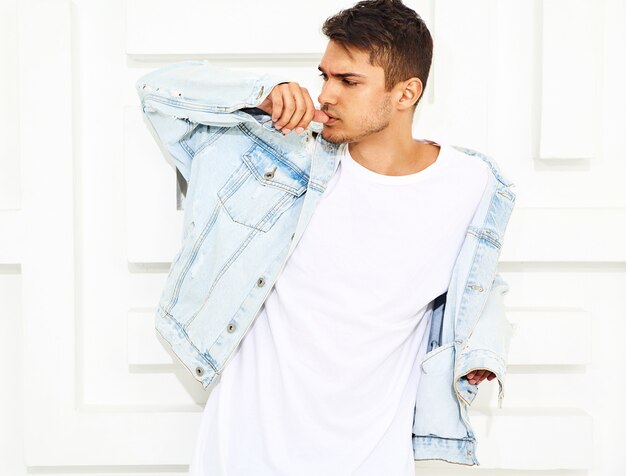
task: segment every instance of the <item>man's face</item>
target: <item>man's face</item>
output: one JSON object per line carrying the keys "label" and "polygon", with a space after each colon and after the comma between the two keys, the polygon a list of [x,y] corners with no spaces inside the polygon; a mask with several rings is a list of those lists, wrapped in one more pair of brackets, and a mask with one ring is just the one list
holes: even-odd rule
{"label": "man's face", "polygon": [[[337,43],[330,41],[319,65],[320,73],[324,81],[323,87],[318,99],[322,111],[338,119],[331,119],[323,125],[322,137],[327,141],[337,144],[357,141],[373,133],[381,131],[388,127],[392,116],[391,94],[385,91],[385,83],[384,70],[378,66],[372,66],[369,62],[367,53],[350,48],[349,52]],[[348,76],[336,76],[337,74],[352,73]]]}

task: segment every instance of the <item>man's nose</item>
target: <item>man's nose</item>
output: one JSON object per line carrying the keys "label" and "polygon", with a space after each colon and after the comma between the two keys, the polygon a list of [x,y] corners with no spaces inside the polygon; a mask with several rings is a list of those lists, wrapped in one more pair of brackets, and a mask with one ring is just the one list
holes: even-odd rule
{"label": "man's nose", "polygon": [[321,92],[318,97],[318,102],[322,108],[326,104],[336,104],[336,95],[334,89],[330,86],[327,80],[322,87]]}

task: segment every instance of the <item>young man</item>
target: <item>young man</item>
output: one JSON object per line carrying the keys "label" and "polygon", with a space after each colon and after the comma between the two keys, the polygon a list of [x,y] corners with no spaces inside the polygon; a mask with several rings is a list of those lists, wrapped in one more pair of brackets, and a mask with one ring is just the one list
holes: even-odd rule
{"label": "young man", "polygon": [[420,16],[397,0],[366,0],[326,20],[322,31],[330,39],[319,66],[324,82],[317,110],[306,89],[294,82],[230,71],[197,61],[179,62],[140,78],[137,84],[144,112],[159,141],[190,184],[186,197],[183,245],[173,262],[156,314],[156,328],[203,385],[214,385],[205,406],[190,471],[191,476],[306,475],[345,476],[414,475],[414,460],[438,459],[465,464],[478,464],[468,410],[481,380],[498,378],[501,399],[510,326],[504,316],[501,296],[509,288],[495,270],[503,235],[515,197],[493,160],[469,149],[412,138],[413,114],[425,87],[431,63],[432,38]]}

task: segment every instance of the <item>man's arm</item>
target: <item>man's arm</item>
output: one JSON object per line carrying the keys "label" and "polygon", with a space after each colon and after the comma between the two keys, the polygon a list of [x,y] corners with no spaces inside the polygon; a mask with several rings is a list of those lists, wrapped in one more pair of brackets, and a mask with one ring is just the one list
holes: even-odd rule
{"label": "man's arm", "polygon": [[231,127],[245,121],[254,121],[251,116],[239,109],[256,107],[264,101],[274,86],[287,80],[266,74],[258,74],[215,66],[204,60],[188,60],[170,64],[150,72],[140,77],[135,84],[143,112],[156,140],[169,154],[185,179],[189,181],[192,160],[197,151],[208,142],[218,127]]}
{"label": "man's arm", "polygon": [[[485,370],[494,374],[499,383],[498,404],[501,408],[504,395],[504,382],[510,339],[513,332],[513,326],[506,317],[503,299],[504,295],[509,291],[509,285],[497,272],[482,312],[458,359],[459,371],[458,375],[462,377],[456,381],[457,388],[464,397],[468,397],[467,380],[463,381],[465,375],[475,373],[479,370]],[[470,394],[469,401],[473,400],[474,395]]]}

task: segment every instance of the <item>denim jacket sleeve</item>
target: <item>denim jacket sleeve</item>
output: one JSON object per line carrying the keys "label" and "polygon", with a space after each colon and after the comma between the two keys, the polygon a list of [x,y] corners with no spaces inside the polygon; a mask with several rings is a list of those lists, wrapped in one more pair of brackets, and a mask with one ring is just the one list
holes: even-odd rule
{"label": "denim jacket sleeve", "polygon": [[[510,339],[514,330],[512,323],[506,317],[503,297],[509,290],[509,286],[499,273],[496,273],[482,312],[472,332],[468,338],[460,357],[460,369],[459,376],[465,375],[472,369],[487,369],[494,373],[499,384],[498,399],[498,405],[501,409],[504,395],[504,383]],[[455,383],[462,388],[473,387],[473,396],[477,391],[477,385],[470,384],[462,377]]]}
{"label": "denim jacket sleeve", "polygon": [[232,127],[242,122],[254,120],[251,115],[240,110],[257,106],[263,102],[275,85],[290,80],[266,74],[254,73],[217,66],[210,63],[206,60],[189,60],[173,63],[152,71],[140,77],[135,84],[143,112],[159,145],[165,148],[185,179],[189,181],[192,160],[194,156],[220,127]]}

